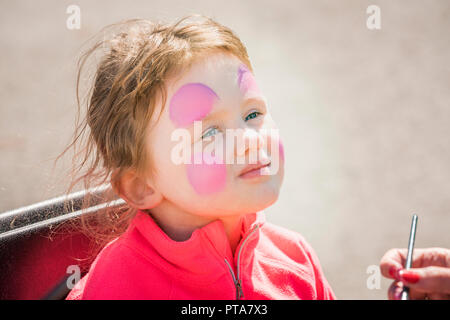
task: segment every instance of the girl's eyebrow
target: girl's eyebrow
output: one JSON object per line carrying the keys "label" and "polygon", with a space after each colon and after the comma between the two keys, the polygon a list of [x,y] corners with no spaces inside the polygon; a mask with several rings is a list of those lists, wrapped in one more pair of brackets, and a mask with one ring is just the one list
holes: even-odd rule
{"label": "girl's eyebrow", "polygon": [[258,94],[256,95],[247,96],[247,97],[244,101],[243,106],[245,106],[249,104],[254,102],[263,104],[266,108],[267,106],[267,98],[263,95]]}
{"label": "girl's eyebrow", "polygon": [[[206,121],[210,120],[229,114],[230,112],[229,108],[223,107],[219,109],[218,110],[217,105],[215,105],[211,111],[203,118],[202,117],[201,121]],[[253,103],[262,104],[266,109],[267,107],[267,100],[264,96],[260,95],[250,95],[252,96],[247,96],[241,104],[241,108],[243,108]],[[193,126],[193,123],[190,125]]]}
{"label": "girl's eyebrow", "polygon": [[229,112],[228,108],[222,108],[218,109],[215,107],[214,107],[211,112],[206,115],[201,121],[206,121],[217,118],[222,115],[225,115],[229,113],[230,111]]}

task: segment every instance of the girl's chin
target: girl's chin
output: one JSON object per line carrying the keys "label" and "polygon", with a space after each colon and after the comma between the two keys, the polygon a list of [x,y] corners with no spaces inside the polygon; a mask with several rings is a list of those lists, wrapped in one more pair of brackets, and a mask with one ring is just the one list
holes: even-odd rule
{"label": "girl's chin", "polygon": [[196,212],[197,215],[208,216],[216,216],[237,215],[246,213],[257,212],[266,209],[277,201],[279,196],[280,188],[279,184],[275,183],[267,184],[244,186],[241,185],[231,190],[227,190],[220,194],[211,194],[207,196],[198,196],[190,198],[188,202],[190,207],[190,212]]}
{"label": "girl's chin", "polygon": [[246,204],[243,205],[242,211],[245,212],[257,212],[265,209],[269,207],[275,203],[277,201],[278,197],[278,192],[269,192],[265,193],[260,193],[259,196],[251,201],[248,198]]}

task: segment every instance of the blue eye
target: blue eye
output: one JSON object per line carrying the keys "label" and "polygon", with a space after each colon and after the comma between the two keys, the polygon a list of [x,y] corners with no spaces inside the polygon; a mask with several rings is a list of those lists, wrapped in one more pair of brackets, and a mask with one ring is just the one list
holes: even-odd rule
{"label": "blue eye", "polygon": [[259,115],[263,113],[256,111],[255,111],[251,113],[245,118],[245,121],[255,118]]}
{"label": "blue eye", "polygon": [[201,139],[204,139],[205,137],[212,136],[212,135],[217,133],[218,131],[216,127],[214,127],[210,128],[210,129],[206,131],[204,135],[202,135]]}

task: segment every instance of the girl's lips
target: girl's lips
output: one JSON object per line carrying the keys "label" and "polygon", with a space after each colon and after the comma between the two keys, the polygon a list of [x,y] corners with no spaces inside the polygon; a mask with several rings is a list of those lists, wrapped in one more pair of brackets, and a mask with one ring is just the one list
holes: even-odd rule
{"label": "girl's lips", "polygon": [[261,176],[261,172],[262,168],[264,168],[270,166],[271,162],[264,164],[253,164],[248,166],[240,173],[239,177],[242,178],[252,178],[257,176]]}

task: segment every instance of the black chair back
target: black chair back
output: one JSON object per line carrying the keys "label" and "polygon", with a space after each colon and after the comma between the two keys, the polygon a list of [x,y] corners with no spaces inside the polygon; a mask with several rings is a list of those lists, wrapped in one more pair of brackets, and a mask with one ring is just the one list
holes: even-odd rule
{"label": "black chair back", "polygon": [[[73,266],[79,266],[82,274],[87,271],[92,260],[90,256],[92,245],[91,241],[77,227],[79,218],[83,215],[92,214],[105,207],[122,207],[126,203],[121,199],[117,199],[111,202],[102,203],[102,196],[107,188],[103,187],[73,193],[69,195],[55,198],[29,206],[6,212],[0,214],[0,299],[64,299],[70,290],[66,281],[73,273]],[[93,201],[89,208],[82,209],[83,200],[87,192],[93,195]],[[65,224],[72,227],[60,229]]]}

